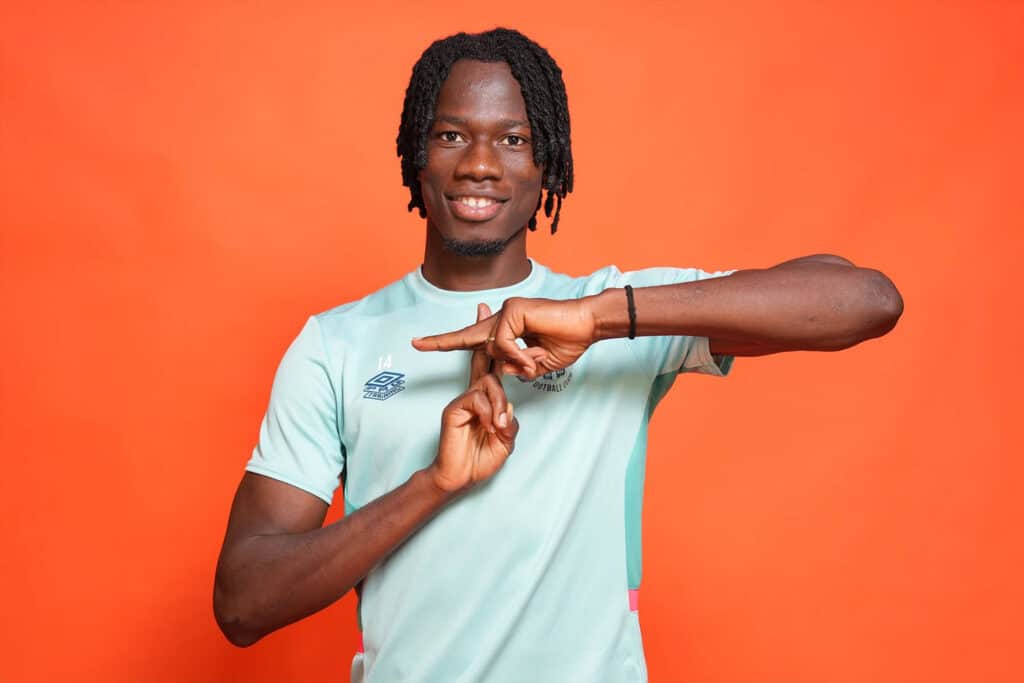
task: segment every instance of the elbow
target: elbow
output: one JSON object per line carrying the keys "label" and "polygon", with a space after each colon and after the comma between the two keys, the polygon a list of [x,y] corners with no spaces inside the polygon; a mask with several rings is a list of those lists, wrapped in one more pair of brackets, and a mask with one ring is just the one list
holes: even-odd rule
{"label": "elbow", "polygon": [[264,634],[258,630],[249,618],[245,616],[246,611],[241,606],[241,601],[230,599],[218,584],[214,590],[213,609],[216,622],[222,633],[231,644],[240,648],[246,648],[258,642]]}
{"label": "elbow", "polygon": [[233,645],[239,648],[246,648],[256,643],[259,639],[259,637],[252,636],[247,633],[232,630],[221,624],[221,629],[228,641]]}
{"label": "elbow", "polygon": [[866,328],[868,333],[865,338],[870,338],[884,335],[893,329],[902,315],[904,308],[904,304],[901,294],[890,279],[880,271],[874,270],[865,270],[866,285],[865,289],[867,310],[866,316],[867,320]]}
{"label": "elbow", "polygon": [[260,636],[253,635],[250,631],[241,629],[237,624],[224,623],[218,620],[218,624],[226,638],[231,644],[239,648],[246,648],[258,642]]}

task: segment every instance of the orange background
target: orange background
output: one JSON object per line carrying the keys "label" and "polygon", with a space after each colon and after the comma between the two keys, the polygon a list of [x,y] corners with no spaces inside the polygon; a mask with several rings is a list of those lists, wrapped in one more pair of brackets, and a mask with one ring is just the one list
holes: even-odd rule
{"label": "orange background", "polygon": [[422,254],[423,222],[408,213],[393,142],[411,64],[432,39],[459,30],[515,25],[549,48],[565,71],[572,113],[578,189],[566,202],[559,235],[532,235],[531,254],[557,270],[580,274],[604,266],[762,267],[806,253],[833,252],[887,272],[905,295],[906,315],[890,336],[838,354],[796,354],[738,361],[729,380],[686,377],[657,411],[649,455],[641,616],[652,681],[733,682],[871,681],[1004,682],[1024,680],[1021,421],[1016,415],[1020,370],[1024,6],[1013,2],[955,3],[752,3],[629,3],[628,8],[567,2],[374,3],[351,10],[339,3],[31,3],[0,9],[0,313],[2,493],[0,681],[345,681],[357,636],[352,597],[243,651],[229,646],[216,629],[210,605],[213,571],[232,495],[255,440],[277,361],[308,315],[370,292],[414,268]]}

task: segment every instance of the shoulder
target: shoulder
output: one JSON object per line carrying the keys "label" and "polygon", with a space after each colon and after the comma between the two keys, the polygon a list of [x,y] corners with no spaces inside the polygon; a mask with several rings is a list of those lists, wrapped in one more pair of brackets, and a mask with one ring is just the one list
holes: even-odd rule
{"label": "shoulder", "polygon": [[416,306],[416,299],[408,284],[409,274],[366,295],[359,299],[344,303],[318,313],[312,316],[326,337],[330,337],[342,334],[346,330],[390,316]]}
{"label": "shoulder", "polygon": [[542,296],[559,299],[577,298],[597,293],[615,285],[614,283],[621,277],[621,273],[615,265],[610,265],[585,275],[573,275],[546,270]]}

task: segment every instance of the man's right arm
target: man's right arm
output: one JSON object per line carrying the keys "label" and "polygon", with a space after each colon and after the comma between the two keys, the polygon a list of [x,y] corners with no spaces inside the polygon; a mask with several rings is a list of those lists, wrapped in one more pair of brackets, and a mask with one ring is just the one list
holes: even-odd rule
{"label": "man's right arm", "polygon": [[216,620],[226,637],[235,645],[247,647],[274,630],[312,614],[339,599],[455,495],[437,486],[429,470],[415,472],[404,484],[329,526],[321,527],[328,508],[322,500],[291,485],[252,473],[245,474],[236,493],[216,574],[213,603]]}
{"label": "man's right arm", "polygon": [[[451,500],[498,472],[512,451],[519,426],[498,378],[489,372],[489,360],[483,349],[472,353],[469,389],[449,403],[442,413],[437,458],[428,468],[414,472],[405,483],[327,527],[322,527],[328,505],[321,499],[292,485],[249,472],[244,475],[234,500],[216,572],[213,603],[217,623],[233,645],[248,646],[273,631],[316,612],[339,599]],[[478,321],[492,314],[485,304],[478,307]]]}

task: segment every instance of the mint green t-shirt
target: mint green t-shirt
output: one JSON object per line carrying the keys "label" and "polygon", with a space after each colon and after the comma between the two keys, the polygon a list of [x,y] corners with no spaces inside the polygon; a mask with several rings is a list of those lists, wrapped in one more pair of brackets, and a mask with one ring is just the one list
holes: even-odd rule
{"label": "mint green t-shirt", "polygon": [[[727,373],[732,358],[712,358],[706,337],[664,336],[606,340],[594,345],[570,367],[529,382],[505,376],[503,384],[521,425],[515,449],[500,471],[441,511],[365,577],[360,603],[364,650],[354,656],[353,682],[622,683],[648,680],[634,596],[641,580],[640,523],[647,427],[652,411],[680,372]],[[468,292],[443,291],[425,280],[419,269],[360,300],[311,317],[284,356],[274,381],[270,402],[248,470],[295,486],[329,502],[342,482],[347,514],[392,490],[435,460],[442,410],[467,387],[470,352],[428,353],[413,349],[410,339],[460,328],[474,322],[478,302],[497,310],[512,296],[574,299],[630,284],[637,287],[679,283],[730,274],[660,267],[622,274],[614,265],[577,279],[533,263],[527,279],[506,288]]]}

